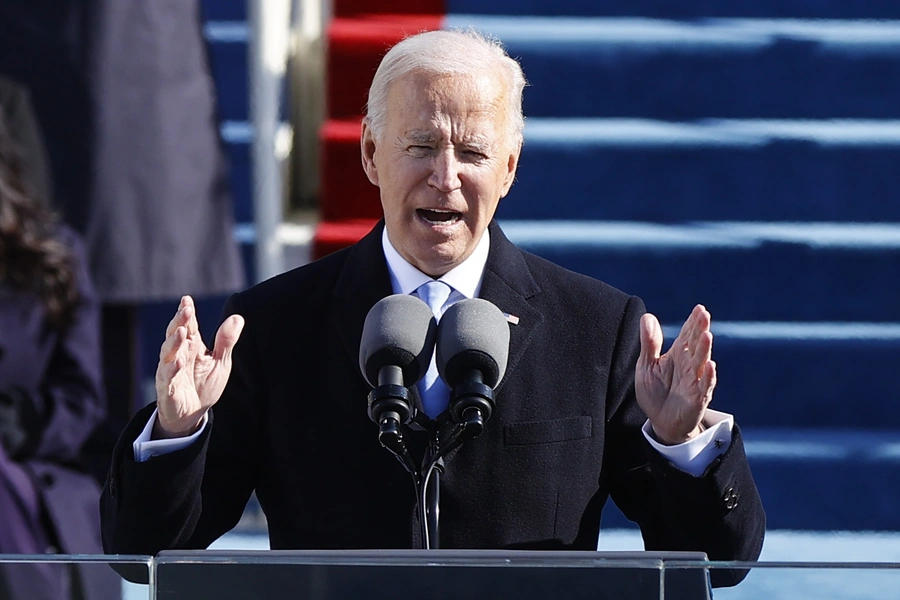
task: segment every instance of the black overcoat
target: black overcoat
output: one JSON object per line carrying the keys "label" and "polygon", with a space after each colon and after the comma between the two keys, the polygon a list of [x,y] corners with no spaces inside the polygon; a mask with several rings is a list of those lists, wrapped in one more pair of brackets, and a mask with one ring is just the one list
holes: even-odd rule
{"label": "black overcoat", "polygon": [[[639,350],[639,320],[645,308],[639,299],[517,249],[494,223],[490,226],[491,245],[480,295],[519,320],[511,329],[508,371],[496,391],[497,407],[484,433],[449,456],[441,483],[441,546],[447,548],[596,549],[602,508],[610,495],[626,516],[639,523],[647,549],[703,550],[713,559],[756,559],[761,548],[766,520],[736,426],[731,446],[698,479],[678,469],[650,447],[639,430],[646,419],[634,397],[634,369]],[[136,463],[130,446],[153,407],[138,414],[121,438],[104,492],[102,512],[105,549],[116,553],[153,553],[165,548],[202,548],[236,525],[254,488],[267,517],[271,548],[408,548],[417,543],[412,481],[398,461],[378,445],[376,425],[366,415],[367,384],[358,370],[358,351],[364,319],[375,302],[392,293],[378,226],[355,246],[279,276],[232,297],[225,311],[243,314],[247,324],[234,352],[234,371],[201,441],[179,452]],[[741,575],[717,572],[713,584],[730,584]]]}

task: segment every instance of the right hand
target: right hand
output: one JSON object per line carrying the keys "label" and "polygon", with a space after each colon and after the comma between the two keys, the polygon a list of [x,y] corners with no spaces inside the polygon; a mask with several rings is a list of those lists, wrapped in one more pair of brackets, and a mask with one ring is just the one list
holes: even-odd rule
{"label": "right hand", "polygon": [[167,327],[166,338],[162,346],[155,380],[156,384],[158,414],[152,437],[156,439],[189,436],[198,429],[205,413],[217,402],[225,388],[232,366],[232,351],[239,338],[244,326],[244,319],[239,315],[232,315],[223,321],[216,334],[214,348],[208,351],[200,336],[194,303],[190,296],[183,296],[175,315]]}

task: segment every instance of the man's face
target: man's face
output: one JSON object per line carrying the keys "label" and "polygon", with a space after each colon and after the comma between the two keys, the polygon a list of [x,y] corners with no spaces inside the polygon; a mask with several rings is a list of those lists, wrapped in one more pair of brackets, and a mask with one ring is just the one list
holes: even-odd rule
{"label": "man's face", "polygon": [[436,76],[420,73],[411,73],[395,81],[388,89],[388,109],[382,134],[378,140],[364,123],[361,141],[363,164],[370,181],[379,187],[388,236],[392,244],[407,261],[429,276],[441,276],[465,260],[473,251],[494,214],[500,199],[507,193],[513,181],[519,154],[518,144],[511,148],[507,131],[508,101],[505,88],[497,78],[487,74],[478,76]]}

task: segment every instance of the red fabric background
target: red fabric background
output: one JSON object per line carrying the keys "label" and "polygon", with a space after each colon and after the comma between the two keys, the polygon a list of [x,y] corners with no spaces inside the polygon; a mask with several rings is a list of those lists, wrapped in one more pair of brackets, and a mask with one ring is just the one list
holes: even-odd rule
{"label": "red fabric background", "polygon": [[326,112],[328,119],[320,130],[321,157],[320,222],[313,241],[312,257],[318,258],[355,242],[366,233],[381,215],[381,206],[377,188],[369,182],[361,166],[359,146],[360,120],[365,108],[367,90],[379,62],[388,49],[406,36],[424,31],[440,29],[444,11],[443,2],[411,0],[397,0],[378,4],[377,14],[370,9],[371,0],[335,0],[334,17],[328,28],[328,48],[326,60]]}

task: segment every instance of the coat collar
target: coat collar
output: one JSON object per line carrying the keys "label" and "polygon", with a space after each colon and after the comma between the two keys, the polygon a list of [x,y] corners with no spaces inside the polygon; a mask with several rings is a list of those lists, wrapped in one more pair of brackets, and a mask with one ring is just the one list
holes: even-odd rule
{"label": "coat collar", "polygon": [[[541,291],[525,260],[524,254],[506,237],[495,221],[488,226],[491,237],[490,251],[485,268],[480,297],[489,300],[508,315],[518,317],[518,323],[510,325],[510,351],[504,381],[510,376],[544,317],[529,301]],[[364,323],[368,312],[375,303],[392,293],[389,273],[381,245],[381,237],[384,224],[382,219],[370,232],[351,248],[333,291],[337,306],[334,327],[338,331],[346,351],[354,364],[358,364],[360,343]]]}

